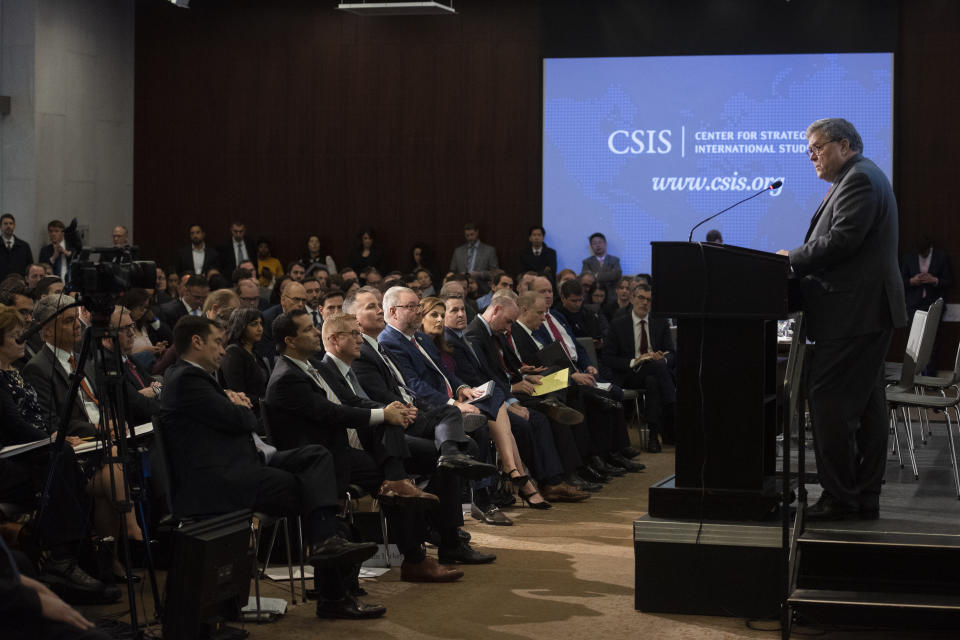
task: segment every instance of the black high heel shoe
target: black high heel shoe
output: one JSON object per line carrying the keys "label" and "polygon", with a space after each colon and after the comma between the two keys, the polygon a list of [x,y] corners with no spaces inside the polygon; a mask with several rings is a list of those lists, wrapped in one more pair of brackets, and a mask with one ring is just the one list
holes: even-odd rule
{"label": "black high heel shoe", "polygon": [[510,481],[511,484],[518,490],[524,486],[529,480],[529,475],[524,475],[514,476],[510,474],[520,471],[516,468],[515,468],[505,472]]}
{"label": "black high heel shoe", "polygon": [[524,494],[523,492],[518,490],[518,494],[522,501],[524,503],[532,509],[545,510],[552,508],[552,504],[543,499],[539,502],[535,503],[530,501],[530,498],[536,495],[540,495],[540,492],[536,490],[528,494]]}

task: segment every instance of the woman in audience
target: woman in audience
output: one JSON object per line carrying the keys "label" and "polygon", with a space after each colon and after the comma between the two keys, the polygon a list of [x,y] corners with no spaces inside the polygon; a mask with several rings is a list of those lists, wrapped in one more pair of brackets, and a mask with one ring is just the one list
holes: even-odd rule
{"label": "woman in audience", "polygon": [[307,242],[307,249],[300,259],[300,263],[309,271],[310,267],[316,264],[321,264],[325,266],[329,274],[333,275],[337,273],[337,268],[334,259],[325,251],[321,249],[321,243],[318,235],[310,235]]}
{"label": "woman in audience", "polygon": [[266,363],[254,352],[253,347],[263,336],[263,326],[261,314],[257,309],[239,308],[232,311],[227,328],[227,348],[221,363],[219,375],[223,388],[244,393],[250,400],[256,415],[260,417],[260,400],[265,394],[270,372]]}
{"label": "woman in audience", "polygon": [[[2,409],[4,436],[13,434],[17,440],[27,442],[39,439],[52,431],[55,426],[47,424],[35,389],[27,383],[13,366],[13,362],[23,357],[24,345],[16,343],[22,332],[22,320],[14,308],[0,305],[0,402]],[[117,502],[124,499],[122,486],[116,485],[116,495],[111,491],[111,470],[109,465],[103,464],[101,455],[97,453],[80,457],[80,465],[87,480],[87,492],[94,498],[94,523],[99,536],[119,539],[120,528],[125,522],[129,539],[142,542],[143,536],[132,509],[122,516],[116,507]],[[117,579],[126,579],[114,547],[113,570]],[[80,438],[67,436],[67,441],[73,448],[83,444]],[[123,472],[122,465],[114,464],[112,472],[118,479]]]}
{"label": "woman in audience", "polygon": [[163,269],[158,266],[156,269],[156,283],[150,298],[150,304],[154,307],[159,307],[159,305],[169,302],[173,299],[167,291],[167,278]]}
{"label": "woman in audience", "polygon": [[140,363],[150,370],[154,362],[161,357],[172,340],[172,333],[169,327],[156,317],[150,305],[150,295],[147,290],[139,288],[132,288],[126,292],[121,300],[121,305],[129,309],[131,318],[135,326],[135,335],[133,353]]}
{"label": "woman in audience", "polygon": [[257,240],[257,273],[261,287],[269,289],[274,287],[277,278],[281,277],[284,273],[282,265],[279,260],[271,255],[271,250],[269,241],[263,237]]}
{"label": "woman in audience", "polygon": [[[493,399],[489,406],[497,407],[495,415],[485,411],[490,431],[500,456],[503,473],[507,475],[521,498],[534,509],[549,509],[552,505],[542,497],[527,473],[512,432],[503,393],[494,386],[491,392]],[[420,305],[422,321],[421,329],[429,339],[419,341],[423,348],[437,364],[448,373],[456,377],[456,366],[452,349],[444,337],[444,320],[446,308],[443,300],[436,297],[427,297],[422,299]]]}
{"label": "woman in audience", "polygon": [[621,277],[617,284],[615,289],[616,297],[610,299],[603,304],[602,309],[607,319],[611,321],[617,316],[624,314],[629,314],[632,309],[631,301],[633,277]]}
{"label": "woman in audience", "polygon": [[166,278],[166,286],[165,290],[172,300],[178,299],[181,297],[180,286],[180,277],[173,268],[168,268]]}
{"label": "woman in audience", "polygon": [[348,262],[358,273],[371,266],[375,267],[378,271],[382,271],[382,255],[380,249],[374,246],[374,234],[372,228],[367,228],[360,231],[358,235],[358,245],[353,248],[348,258]]}
{"label": "woman in audience", "polygon": [[407,264],[405,266],[405,273],[414,273],[418,269],[426,269],[431,273],[433,273],[431,266],[432,261],[427,246],[423,243],[418,242],[413,245],[408,255],[409,257]]}

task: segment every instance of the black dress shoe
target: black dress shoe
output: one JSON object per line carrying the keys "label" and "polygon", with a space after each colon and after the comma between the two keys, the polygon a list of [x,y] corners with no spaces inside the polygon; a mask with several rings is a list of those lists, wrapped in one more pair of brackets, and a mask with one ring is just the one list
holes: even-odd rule
{"label": "black dress shoe", "polygon": [[352,594],[348,594],[339,600],[318,600],[316,608],[316,616],[320,618],[337,619],[368,619],[382,617],[387,609],[381,605],[364,603]]}
{"label": "black dress shoe", "polygon": [[638,472],[643,470],[646,468],[644,464],[630,460],[626,458],[618,453],[609,454],[608,461],[612,464],[623,468],[630,472]]}
{"label": "black dress shoe", "polygon": [[564,481],[582,491],[593,492],[599,492],[604,486],[600,483],[590,482],[582,478],[576,473],[572,473],[565,476]]}
{"label": "black dress shoe", "polygon": [[632,446],[627,446],[629,447],[624,448],[620,453],[625,457],[629,459],[635,458],[642,454],[640,450]]}
{"label": "black dress shoe", "polygon": [[121,590],[114,585],[109,585],[91,576],[78,566],[77,562],[73,557],[45,562],[41,575],[39,579],[64,600],[71,604],[105,604],[115,602],[121,598]]}
{"label": "black dress shoe", "polygon": [[589,464],[598,471],[606,475],[617,477],[623,476],[627,473],[626,469],[617,465],[613,465],[597,456],[594,456],[589,459]]}
{"label": "black dress shoe", "polygon": [[312,566],[322,568],[349,565],[358,565],[373,556],[377,550],[377,543],[370,542],[356,543],[350,542],[339,536],[331,536],[313,549],[307,561]]}
{"label": "black dress shoe", "polygon": [[484,564],[491,563],[496,560],[496,555],[483,553],[475,550],[466,542],[462,541],[458,547],[451,549],[440,548],[438,552],[438,558],[440,563],[445,564],[453,564],[457,563],[466,564]]}
{"label": "black dress shoe", "polygon": [[617,401],[605,396],[599,395],[594,396],[594,397],[601,408],[605,410],[622,410],[623,406],[621,402]]}
{"label": "black dress shoe", "polygon": [[585,465],[578,469],[577,475],[585,480],[589,482],[604,484],[611,482],[611,477],[605,475],[589,465]]}
{"label": "black dress shoe", "polygon": [[440,456],[437,463],[437,469],[442,470],[449,471],[470,480],[480,480],[490,476],[496,474],[498,470],[496,466],[479,461],[466,454],[449,454]]}
{"label": "black dress shoe", "polygon": [[832,497],[831,495],[824,493],[816,503],[807,509],[805,517],[807,521],[815,522],[824,521],[835,521],[851,519],[856,519],[860,517],[860,510],[844,503]]}

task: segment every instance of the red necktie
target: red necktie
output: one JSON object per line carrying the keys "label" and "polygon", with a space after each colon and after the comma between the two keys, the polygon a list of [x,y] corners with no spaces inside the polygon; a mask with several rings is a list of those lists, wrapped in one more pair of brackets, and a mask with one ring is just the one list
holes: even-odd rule
{"label": "red necktie", "polygon": [[573,356],[570,352],[558,329],[554,323],[549,313],[546,316],[546,321],[549,329],[555,341],[559,342],[568,356],[572,361]]}
{"label": "red necktie", "polygon": [[[92,392],[87,382],[85,377],[81,377],[81,388],[84,393],[94,404],[98,406],[98,401]],[[76,361],[73,355],[71,355],[68,360],[72,371],[76,374]]]}
{"label": "red necktie", "polygon": [[126,362],[127,366],[131,373],[137,381],[141,390],[147,386],[142,379],[136,369],[131,360],[127,359]]}

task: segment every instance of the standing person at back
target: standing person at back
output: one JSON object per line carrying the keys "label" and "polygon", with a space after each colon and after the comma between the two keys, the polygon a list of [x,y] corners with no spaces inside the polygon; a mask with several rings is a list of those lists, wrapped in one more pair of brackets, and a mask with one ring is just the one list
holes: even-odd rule
{"label": "standing person at back", "polygon": [[479,241],[479,227],[473,222],[467,222],[464,227],[465,244],[459,246],[454,250],[450,265],[450,271],[456,273],[469,273],[475,278],[487,278],[490,271],[498,268],[498,263],[496,251],[494,247]]}
{"label": "standing person at back", "polygon": [[807,129],[808,153],[818,177],[831,183],[826,195],[815,213],[802,246],[780,255],[788,255],[792,272],[798,276],[808,335],[814,342],[807,364],[808,391],[818,472],[824,491],[818,502],[806,512],[809,520],[831,520],[878,517],[880,490],[885,469],[888,424],[883,380],[883,365],[893,329],[906,325],[904,291],[897,259],[898,211],[891,185],[879,167],[862,155],[863,143],[853,124],[838,117],[814,121]]}
{"label": "standing person at back", "polygon": [[619,258],[607,253],[607,242],[604,234],[597,232],[588,237],[592,255],[582,261],[581,273],[590,273],[594,275],[598,287],[604,288],[607,292],[607,299],[614,297],[616,285],[622,274]]}

